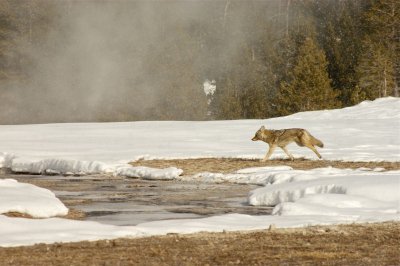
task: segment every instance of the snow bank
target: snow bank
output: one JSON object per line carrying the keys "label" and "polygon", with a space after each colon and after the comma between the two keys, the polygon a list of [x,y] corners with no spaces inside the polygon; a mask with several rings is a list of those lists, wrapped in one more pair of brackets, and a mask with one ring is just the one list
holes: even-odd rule
{"label": "snow bank", "polygon": [[173,167],[161,169],[146,167],[134,167],[128,164],[108,164],[96,161],[83,161],[64,159],[54,159],[34,160],[17,158],[9,156],[9,160],[5,156],[2,162],[4,162],[3,166],[10,168],[13,172],[18,173],[46,174],[51,175],[55,174],[68,175],[81,175],[105,173],[106,174],[112,174],[115,176],[122,176],[146,179],[175,179],[184,172],[183,170]]}
{"label": "snow bank", "polygon": [[[251,192],[249,196],[249,203],[253,205],[268,205],[275,206],[272,216],[254,216],[238,214],[232,214],[199,219],[191,219],[153,222],[137,225],[144,231],[151,234],[180,233],[192,233],[202,231],[220,231],[266,229],[272,224],[279,228],[299,227],[313,225],[325,225],[349,223],[392,221],[400,221],[400,171],[381,172],[380,169],[359,169],[355,170],[347,169],[323,168],[306,171],[294,170],[289,167],[263,167],[242,169],[230,175],[204,173],[203,176],[210,182],[250,182],[265,185]],[[192,178],[200,178],[196,176]]]}
{"label": "snow bank", "polygon": [[382,172],[382,169],[339,169],[330,167],[310,170],[295,170],[286,166],[280,167],[266,167],[242,169],[232,174],[210,173],[203,173],[190,177],[185,177],[185,180],[199,180],[218,183],[229,182],[241,184],[248,183],[263,186],[250,192],[248,198],[248,204],[257,206],[261,205],[274,206],[273,214],[286,216],[301,215],[327,216],[338,215],[343,215],[347,217],[344,221],[369,221],[374,216],[380,216],[384,220],[382,214],[389,214],[388,219],[400,215],[400,171],[392,171]]}
{"label": "snow bank", "polygon": [[400,171],[379,172],[364,170],[359,170],[322,168],[308,171],[306,176],[296,171],[288,171],[283,179],[278,179],[267,184],[263,187],[250,192],[248,200],[251,205],[265,205],[274,206],[273,215],[278,215],[292,219],[289,217],[310,216],[317,216],[320,220],[330,216],[335,216],[339,221],[344,222],[352,221],[357,222],[363,221],[367,222],[371,221],[400,220]]}
{"label": "snow bank", "polygon": [[16,155],[3,152],[0,152],[0,168],[11,168],[12,162],[15,157],[15,156]]}
{"label": "snow bank", "polygon": [[141,237],[159,235],[164,235],[170,233],[194,233],[207,231],[214,232],[263,229],[268,228],[271,223],[279,227],[295,227],[322,224],[330,224],[343,222],[343,219],[337,219],[334,215],[322,220],[318,219],[318,216],[296,217],[293,219],[287,219],[281,216],[253,216],[241,214],[227,214],[229,215],[216,216],[198,219],[190,219],[168,220],[144,223],[136,226],[122,226],[106,225],[95,222],[70,220],[57,218],[43,219],[37,220],[17,218],[11,218],[0,215],[0,247],[10,247],[30,245],[41,243],[51,244],[52,243],[86,241],[92,241],[104,239],[112,239],[124,237]]}
{"label": "snow bank", "polygon": [[134,227],[123,227],[101,224],[96,222],[71,220],[58,218],[42,219],[37,220],[33,219],[12,218],[0,215],[0,246],[5,247],[9,247],[27,245],[32,245],[38,243],[72,242],[83,241],[93,241],[103,239],[112,239],[120,237],[139,237],[144,235],[140,230]]}
{"label": "snow bank", "polygon": [[286,118],[295,119],[313,119],[322,120],[339,119],[343,120],[350,119],[400,119],[400,103],[399,98],[391,97],[384,98],[380,98],[373,101],[366,101],[362,102],[357,105],[340,109],[330,110],[313,111],[297,113],[289,116]]}
{"label": "snow bank", "polygon": [[63,159],[54,159],[34,160],[28,159],[16,158],[11,161],[10,167],[13,172],[20,173],[47,174],[61,174],[80,175],[89,174],[106,173],[110,173],[114,172],[113,167],[104,163],[95,161],[83,161]]}
{"label": "snow bank", "polygon": [[[30,184],[20,183],[12,179],[0,179],[0,214],[10,212],[17,212],[30,215],[35,218],[46,218],[56,216],[63,216],[68,214],[68,210],[62,202],[55,197],[54,193],[49,190],[35,186]],[[3,226],[0,222],[1,227]]]}
{"label": "snow bank", "polygon": [[[321,168],[308,171],[287,171],[283,174],[275,174],[276,181],[270,182],[264,187],[252,191],[249,196],[249,203],[252,205],[265,205],[274,206],[280,203],[287,202],[294,202],[309,195],[320,194],[343,194],[357,196],[362,196],[374,200],[395,202],[400,200],[400,171],[378,172],[346,169],[344,170],[332,168]],[[283,180],[278,177],[283,176]]]}
{"label": "snow bank", "polygon": [[117,168],[114,174],[120,176],[132,177],[153,180],[162,180],[177,179],[183,172],[183,170],[173,167],[161,169],[146,167],[133,167],[127,166],[129,167],[121,167]]}
{"label": "snow bank", "polygon": [[267,183],[273,182],[277,176],[284,178],[285,174],[288,170],[294,170],[288,166],[278,166],[276,167],[270,167],[248,168],[239,170],[232,174],[228,174],[205,172],[199,173],[193,176],[189,176],[184,178],[184,180],[191,180],[212,183],[220,183],[227,182],[241,184],[245,184],[264,185]]}

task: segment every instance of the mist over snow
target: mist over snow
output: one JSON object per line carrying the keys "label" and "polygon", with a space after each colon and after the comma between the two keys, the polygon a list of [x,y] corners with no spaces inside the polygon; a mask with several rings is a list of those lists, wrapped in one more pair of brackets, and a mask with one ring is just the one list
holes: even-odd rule
{"label": "mist over snow", "polygon": [[[132,167],[126,163],[136,159],[214,157],[263,158],[267,148],[265,143],[250,141],[253,134],[261,125],[276,129],[298,127],[307,129],[316,137],[324,142],[325,148],[319,150],[324,159],[354,161],[400,161],[400,98],[384,98],[343,109],[298,113],[290,116],[264,120],[238,120],[234,121],[182,122],[170,121],[156,122],[50,124],[0,126],[0,165],[16,172],[75,174],[103,173],[148,179],[158,179],[195,180],[199,182],[225,182],[258,184],[259,188],[249,192],[248,204],[274,206],[273,216],[257,216],[234,214],[195,219],[157,221],[140,224],[136,226],[117,226],[56,218],[33,220],[0,216],[0,246],[15,246],[59,242],[145,236],[172,233],[191,233],[203,231],[217,232],[222,231],[264,229],[273,224],[277,227],[298,227],[311,225],[362,222],[400,221],[400,171],[385,171],[381,169],[345,169],[325,168],[309,170],[294,170],[289,166],[248,168],[230,174],[212,173],[201,173],[194,176],[182,176],[182,170],[176,168],[158,169],[143,167]],[[7,179],[0,181],[0,213],[19,211],[37,217],[50,217],[64,214],[67,210],[50,191]],[[292,145],[287,148],[297,157],[317,160],[312,151]],[[286,157],[282,151],[276,151],[272,158]]]}

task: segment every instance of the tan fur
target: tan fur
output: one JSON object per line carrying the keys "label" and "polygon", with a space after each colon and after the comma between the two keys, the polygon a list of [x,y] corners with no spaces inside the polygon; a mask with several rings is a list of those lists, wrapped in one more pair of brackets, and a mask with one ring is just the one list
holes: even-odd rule
{"label": "tan fur", "polygon": [[286,147],[289,144],[293,142],[302,147],[306,147],[312,150],[320,159],[322,158],[314,146],[317,146],[323,148],[323,143],[319,140],[312,136],[307,130],[299,128],[295,128],[278,130],[270,130],[262,126],[255,134],[255,136],[251,139],[254,141],[260,140],[265,142],[269,145],[269,149],[267,153],[262,161],[265,161],[269,159],[276,147],[280,147],[290,158],[291,160],[295,160],[292,154],[290,154]]}

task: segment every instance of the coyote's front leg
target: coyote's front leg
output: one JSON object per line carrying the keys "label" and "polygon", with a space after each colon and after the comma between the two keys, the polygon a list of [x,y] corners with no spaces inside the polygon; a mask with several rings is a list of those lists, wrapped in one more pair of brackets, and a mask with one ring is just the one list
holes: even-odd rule
{"label": "coyote's front leg", "polygon": [[263,162],[267,161],[269,159],[276,147],[276,145],[272,144],[269,146],[269,149],[267,153],[264,158],[265,159],[260,160]]}
{"label": "coyote's front leg", "polygon": [[294,159],[293,155],[288,151],[286,147],[282,146],[280,148],[285,152],[290,159],[291,160],[293,161]]}

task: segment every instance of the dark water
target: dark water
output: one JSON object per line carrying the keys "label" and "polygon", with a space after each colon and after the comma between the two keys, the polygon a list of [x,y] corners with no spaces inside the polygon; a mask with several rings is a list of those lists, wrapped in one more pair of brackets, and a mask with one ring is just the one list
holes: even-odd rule
{"label": "dark water", "polygon": [[256,188],[256,185],[242,185],[226,183],[221,184],[175,181],[152,181],[103,175],[83,176],[52,176],[30,175],[18,175],[2,172],[0,178],[12,178],[22,182],[29,183],[52,190],[56,195],[68,208],[83,211],[85,215],[85,220],[97,221],[103,223],[118,225],[135,225],[140,223],[159,220],[196,218],[229,213],[239,213],[255,215],[263,215],[271,213],[272,208],[268,207],[251,206],[247,205],[247,193]]}

